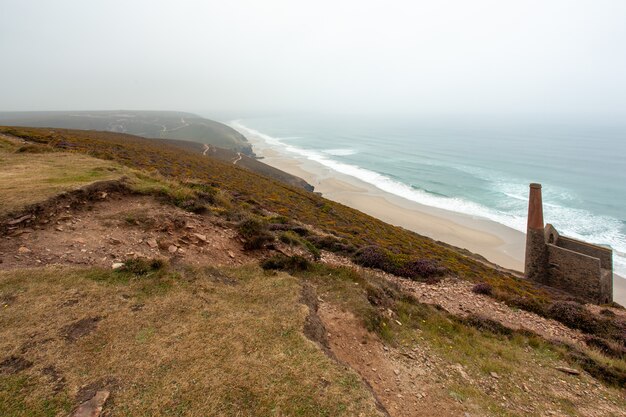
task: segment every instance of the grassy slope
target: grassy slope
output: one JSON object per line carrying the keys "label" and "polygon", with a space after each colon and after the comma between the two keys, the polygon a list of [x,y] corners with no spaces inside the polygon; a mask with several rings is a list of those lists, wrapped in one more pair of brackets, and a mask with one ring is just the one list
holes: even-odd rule
{"label": "grassy slope", "polygon": [[357,246],[378,245],[401,254],[438,261],[454,274],[469,280],[490,282],[504,298],[525,297],[545,303],[549,295],[528,282],[497,271],[444,246],[438,244],[430,239],[389,224],[355,210],[312,193],[289,186],[237,167],[187,152],[172,146],[153,147],[149,140],[129,135],[111,133],[57,129],[52,134],[48,129],[3,127],[0,131],[35,141],[105,159],[111,159],[129,167],[158,172],[165,177],[180,180],[197,179],[234,194],[238,200],[302,222],[347,239]]}
{"label": "grassy slope", "polygon": [[[0,137],[0,187],[2,194],[0,201],[0,216],[19,209],[27,205],[39,202],[65,191],[72,190],[94,181],[120,178],[123,171],[122,167],[110,161],[105,161],[80,154],[72,153],[50,153],[36,147],[23,147],[14,141]],[[32,151],[45,151],[34,155]],[[27,152],[18,152],[23,148]]]}
{"label": "grassy slope", "polygon": [[182,139],[205,143],[247,153],[251,153],[250,145],[242,135],[230,127],[223,124],[188,113],[176,112],[134,111],[103,111],[83,112],[40,112],[0,113],[0,124],[19,126],[30,126],[92,130],[103,131],[122,131],[132,134],[150,138],[159,138]]}
{"label": "grassy slope", "polygon": [[[122,416],[295,415],[317,416],[354,415],[379,416],[371,396],[354,373],[337,365],[301,334],[307,308],[299,303],[300,285],[298,280],[285,274],[266,276],[258,267],[230,270],[200,269],[177,271],[160,271],[139,277],[124,273],[93,269],[48,268],[15,272],[0,272],[0,292],[5,298],[0,319],[0,352],[22,354],[35,364],[24,371],[14,374],[0,374],[0,416],[53,416],[67,412],[74,404],[73,397],[81,386],[101,380],[113,388],[114,396],[107,407]],[[80,337],[68,338],[68,327],[83,318],[100,318],[93,330]],[[64,376],[62,382],[51,377],[53,373]]]}

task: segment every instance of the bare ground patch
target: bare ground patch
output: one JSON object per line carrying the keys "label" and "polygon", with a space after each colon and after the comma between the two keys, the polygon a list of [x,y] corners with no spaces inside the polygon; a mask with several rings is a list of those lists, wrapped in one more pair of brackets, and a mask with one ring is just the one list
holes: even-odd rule
{"label": "bare ground patch", "polygon": [[39,223],[32,226],[16,227],[0,238],[0,270],[49,265],[94,265],[110,268],[113,264],[122,262],[126,259],[138,257],[168,259],[175,262],[197,265],[234,265],[250,262],[253,258],[243,251],[242,245],[236,232],[220,219],[209,215],[201,215],[188,212],[171,205],[163,203],[151,196],[141,196],[120,192],[97,191],[100,197],[93,201],[83,201],[78,207],[68,204],[53,204],[54,210],[41,210],[38,219]]}

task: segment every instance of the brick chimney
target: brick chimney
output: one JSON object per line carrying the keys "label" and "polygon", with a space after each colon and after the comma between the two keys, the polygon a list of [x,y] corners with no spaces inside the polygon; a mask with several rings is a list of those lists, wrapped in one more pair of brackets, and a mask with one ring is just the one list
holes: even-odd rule
{"label": "brick chimney", "polygon": [[546,242],[545,243],[542,197],[541,184],[533,183],[530,186],[528,213],[525,264],[525,274],[526,278],[536,281],[546,283],[548,278],[547,274],[548,256]]}

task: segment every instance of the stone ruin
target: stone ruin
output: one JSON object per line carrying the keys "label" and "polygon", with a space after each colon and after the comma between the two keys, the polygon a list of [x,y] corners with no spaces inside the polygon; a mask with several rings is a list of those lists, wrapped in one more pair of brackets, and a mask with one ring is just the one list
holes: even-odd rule
{"label": "stone ruin", "polygon": [[613,276],[612,249],[591,244],[561,235],[557,231],[550,223],[544,226],[541,185],[532,183],[530,188],[525,263],[525,274],[526,278],[548,286],[560,289],[597,304],[607,304],[613,301]]}

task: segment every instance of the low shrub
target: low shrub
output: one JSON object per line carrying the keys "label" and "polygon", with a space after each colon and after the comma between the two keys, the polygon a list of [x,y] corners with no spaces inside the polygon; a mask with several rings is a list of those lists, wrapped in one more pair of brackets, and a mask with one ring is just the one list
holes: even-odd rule
{"label": "low shrub", "polygon": [[261,267],[265,270],[278,270],[292,272],[300,271],[304,271],[309,269],[311,265],[309,261],[305,258],[301,256],[297,255],[291,256],[287,256],[281,254],[275,255],[265,260],[261,263]]}
{"label": "low shrub", "polygon": [[291,231],[301,236],[306,236],[310,233],[309,230],[304,227],[300,226],[283,223],[272,223],[268,225],[268,229],[272,231]]}
{"label": "low shrub", "polygon": [[324,236],[309,236],[307,239],[320,250],[325,250],[336,253],[349,254],[353,254],[356,250],[355,246],[330,235]]}
{"label": "low shrub", "polygon": [[445,275],[446,269],[439,266],[435,261],[428,259],[419,259],[407,260],[397,255],[393,255],[384,249],[377,246],[368,246],[358,250],[353,257],[353,261],[357,264],[366,267],[379,269],[392,274],[414,280],[425,281],[431,283],[439,282],[439,277]]}
{"label": "low shrub", "polygon": [[500,335],[509,336],[513,335],[514,331],[498,322],[483,316],[473,314],[467,317],[459,320],[463,323],[470,326],[482,331],[488,331],[492,333]]}
{"label": "low shrub", "polygon": [[358,250],[353,257],[353,262],[364,267],[374,268],[384,270],[388,270],[391,266],[390,257],[387,251],[377,246],[368,246]]}
{"label": "low shrub", "polygon": [[620,346],[617,342],[612,342],[604,338],[592,335],[586,335],[585,338],[586,345],[596,348],[606,355],[609,356],[620,359],[626,358],[626,348],[622,345]]}
{"label": "low shrub", "polygon": [[124,270],[128,272],[132,273],[136,275],[145,275],[151,272],[162,270],[166,267],[166,262],[161,259],[137,258],[133,258],[125,261],[124,264]]}
{"label": "low shrub", "polygon": [[492,295],[493,291],[493,287],[488,283],[482,282],[473,286],[472,291],[473,292],[477,294],[490,295]]}
{"label": "low shrub", "polygon": [[622,387],[626,386],[626,371],[615,366],[609,362],[601,362],[594,359],[580,350],[571,348],[573,349],[567,354],[568,361],[575,363],[582,367],[584,370],[597,379],[618,387]]}
{"label": "low shrub", "polygon": [[399,266],[393,266],[389,272],[399,276],[422,281],[424,280],[429,283],[435,283],[439,281],[438,277],[442,277],[445,273],[446,269],[439,266],[435,261],[428,259],[418,259],[416,260],[412,260],[404,263]]}
{"label": "low shrub", "polygon": [[578,303],[570,301],[558,301],[551,304],[548,310],[548,316],[566,325],[571,328],[578,329],[584,332],[594,334],[598,333],[600,324],[593,314],[584,308],[584,306]]}
{"label": "low shrub", "polygon": [[20,147],[16,150],[16,153],[47,153],[55,151],[51,148],[51,147],[43,145],[32,144],[28,144]]}
{"label": "low shrub", "polygon": [[244,240],[244,249],[251,250],[260,249],[264,247],[266,243],[272,242],[274,239],[273,235],[268,232],[266,223],[254,217],[249,217],[238,223],[237,229],[240,235]]}

